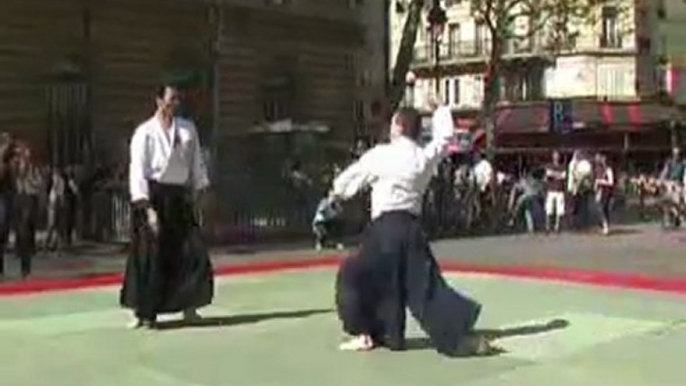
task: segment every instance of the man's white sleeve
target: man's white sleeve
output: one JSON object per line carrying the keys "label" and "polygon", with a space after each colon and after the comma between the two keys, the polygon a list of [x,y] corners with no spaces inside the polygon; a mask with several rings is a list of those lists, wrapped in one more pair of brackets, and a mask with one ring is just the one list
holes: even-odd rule
{"label": "man's white sleeve", "polygon": [[432,116],[432,139],[428,145],[424,148],[424,153],[427,158],[427,161],[431,164],[438,164],[443,157],[447,154],[447,148],[450,141],[454,135],[454,122],[452,117],[452,113],[449,107],[445,106],[438,107]]}
{"label": "man's white sleeve", "polygon": [[376,177],[373,172],[373,165],[379,157],[380,148],[377,147],[366,152],[359,160],[348,167],[334,180],[333,185],[332,194],[343,199],[348,199],[356,195],[359,191],[373,183]]}
{"label": "man's white sleeve", "polygon": [[132,202],[149,199],[149,188],[146,176],[146,170],[149,159],[149,150],[147,144],[147,138],[145,130],[140,126],[135,131],[130,144],[129,182],[129,190]]}

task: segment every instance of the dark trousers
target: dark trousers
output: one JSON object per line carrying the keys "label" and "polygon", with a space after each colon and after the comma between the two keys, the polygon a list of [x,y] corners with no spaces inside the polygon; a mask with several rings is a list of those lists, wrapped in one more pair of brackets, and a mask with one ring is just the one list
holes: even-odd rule
{"label": "dark trousers", "polygon": [[593,192],[589,190],[585,190],[579,192],[573,196],[572,201],[572,212],[574,225],[577,230],[584,229],[590,225],[590,217],[591,204],[593,197]]}
{"label": "dark trousers", "polygon": [[32,260],[36,250],[36,229],[38,200],[37,196],[26,194],[17,194],[16,196],[14,217],[16,229],[16,253],[21,262],[21,270],[22,276],[26,276],[31,273],[32,265]]}
{"label": "dark trousers", "polygon": [[338,314],[345,331],[352,335],[368,334],[379,344],[394,350],[405,349],[405,316],[407,307],[427,335],[438,352],[447,355],[456,355],[462,338],[471,331],[475,324],[481,309],[480,304],[453,290],[443,278],[426,238],[416,218],[406,212],[391,212],[383,215],[372,223],[366,232],[359,255],[349,258],[342,263],[336,279],[336,301]]}
{"label": "dark trousers", "polygon": [[4,258],[11,228],[12,228],[11,221],[11,196],[4,194],[0,194],[0,275],[4,275]]}
{"label": "dark trousers", "polygon": [[608,224],[610,221],[612,202],[612,192],[608,191],[600,191],[596,193],[595,202],[595,208],[596,214],[599,218],[601,222],[605,220]]}
{"label": "dark trousers", "polygon": [[342,229],[343,223],[338,219],[332,219],[327,221],[315,222],[313,225],[313,232],[315,236],[315,241],[323,246],[328,246],[332,243],[338,241],[342,235]]}

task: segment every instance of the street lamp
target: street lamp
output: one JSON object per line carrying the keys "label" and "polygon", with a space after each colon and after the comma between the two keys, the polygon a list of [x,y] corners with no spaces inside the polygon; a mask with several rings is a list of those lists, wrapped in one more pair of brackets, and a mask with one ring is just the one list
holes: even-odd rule
{"label": "street lamp", "polygon": [[406,75],[406,83],[407,87],[406,102],[409,107],[414,107],[415,103],[414,103],[416,76],[414,72],[408,71]]}
{"label": "street lamp", "polygon": [[434,59],[435,67],[434,71],[435,77],[435,89],[436,97],[439,98],[440,92],[440,43],[442,35],[443,35],[447,18],[445,10],[441,7],[440,0],[433,0],[432,8],[429,11],[427,20],[428,22],[434,48]]}

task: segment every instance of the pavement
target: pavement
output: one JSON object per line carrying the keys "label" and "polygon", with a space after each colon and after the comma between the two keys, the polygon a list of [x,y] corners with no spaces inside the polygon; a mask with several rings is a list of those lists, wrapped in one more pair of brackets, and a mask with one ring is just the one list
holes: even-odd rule
{"label": "pavement", "polygon": [[[557,235],[508,235],[440,240],[433,242],[433,249],[436,256],[444,263],[476,268],[474,270],[508,268],[547,269],[585,271],[627,275],[638,275],[673,280],[686,280],[686,257],[683,251],[686,244],[686,231],[663,231],[657,223],[621,225],[609,236],[603,236],[598,233],[564,233]],[[70,252],[59,256],[52,254],[39,253],[34,260],[34,279],[80,278],[122,273],[126,258],[124,245],[82,244]],[[316,260],[324,257],[340,257],[354,252],[355,244],[344,252],[334,251],[315,252],[309,243],[260,246],[231,246],[213,249],[211,254],[215,267],[243,264]],[[19,261],[8,255],[5,259],[6,282],[18,281]]]}

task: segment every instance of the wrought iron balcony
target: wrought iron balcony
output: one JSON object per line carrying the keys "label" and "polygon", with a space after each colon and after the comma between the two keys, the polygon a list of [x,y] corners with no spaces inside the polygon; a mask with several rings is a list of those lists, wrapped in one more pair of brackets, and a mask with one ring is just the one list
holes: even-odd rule
{"label": "wrought iron balcony", "polygon": [[[472,61],[486,60],[491,51],[491,41],[486,39],[478,40],[447,42],[441,43],[439,50],[439,61],[445,63],[463,62]],[[503,53],[506,58],[510,56],[535,55],[543,51],[542,46],[533,38],[526,39],[513,39],[508,41],[503,48]],[[424,66],[436,64],[436,53],[432,44],[416,45],[414,53],[413,64],[417,66]]]}
{"label": "wrought iron balcony", "polygon": [[621,49],[622,47],[622,40],[621,36],[613,35],[609,35],[607,36],[603,35],[602,37],[601,35],[599,42],[600,48],[611,49]]}

